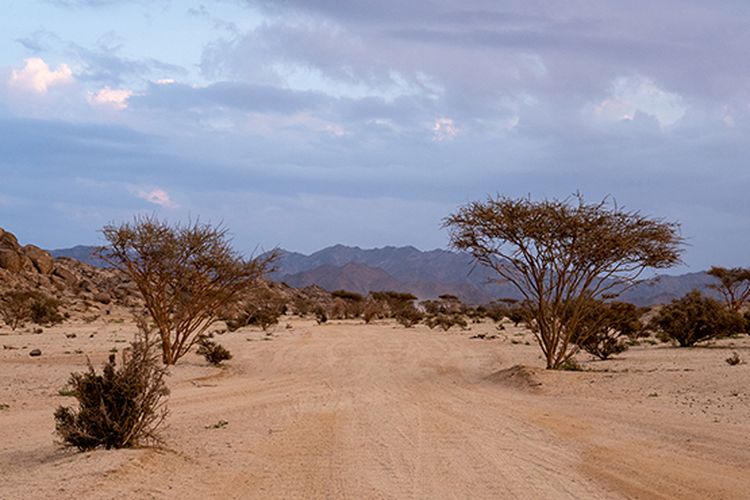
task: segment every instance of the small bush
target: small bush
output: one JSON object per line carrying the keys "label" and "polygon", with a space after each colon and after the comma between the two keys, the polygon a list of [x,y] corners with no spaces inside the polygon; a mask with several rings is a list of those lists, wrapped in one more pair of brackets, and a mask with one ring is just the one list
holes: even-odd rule
{"label": "small bush", "polygon": [[725,359],[725,362],[731,366],[739,365],[742,361],[740,357],[737,352],[733,352],[731,356]]}
{"label": "small bush", "polygon": [[316,320],[318,324],[322,324],[327,322],[328,320],[328,316],[326,312],[322,307],[318,307],[315,311]]}
{"label": "small bush", "polygon": [[143,444],[161,442],[158,431],[167,414],[165,398],[169,393],[164,380],[167,372],[160,362],[155,347],[146,334],[132,343],[128,354],[123,354],[121,367],[117,367],[113,353],[99,375],[90,364],[88,372],[72,374],[68,383],[79,405],[77,410],[61,406],[54,413],[56,433],[61,437],[64,445],[75,447],[82,451],[89,450],[102,446],[107,449],[133,447]]}
{"label": "small bush", "polygon": [[431,329],[439,327],[444,331],[448,331],[452,326],[457,326],[463,329],[467,328],[468,326],[467,322],[463,316],[459,314],[447,314],[440,313],[429,317],[425,320],[425,324]]}
{"label": "small bush", "polygon": [[197,342],[198,347],[197,350],[197,354],[202,356],[211,364],[218,367],[223,361],[232,359],[232,355],[226,348],[210,339],[208,336],[200,336]]}
{"label": "small bush", "polygon": [[664,341],[674,341],[681,347],[689,347],[694,345],[698,342],[732,334],[743,330],[745,325],[742,316],[735,312],[726,308],[716,300],[703,296],[698,290],[694,290],[680,299],[675,300],[661,309],[657,315],[652,319],[651,326],[657,330],[660,339]]}
{"label": "small bush", "polygon": [[644,328],[640,320],[641,311],[633,304],[619,302],[605,303],[598,301],[592,301],[579,326],[579,333],[573,337],[573,341],[581,348],[590,354],[604,361],[613,355],[620,354],[629,348],[627,340],[634,340],[643,334]]}
{"label": "small bush", "polygon": [[30,317],[31,321],[40,325],[52,325],[60,323],[65,319],[60,313],[59,308],[61,304],[59,300],[47,296],[40,293],[37,298],[32,302]]}
{"label": "small bush", "polygon": [[402,307],[395,311],[393,315],[397,322],[406,328],[410,328],[421,321],[423,317],[423,315],[420,311],[413,307],[413,304],[409,303],[410,305]]}
{"label": "small bush", "polygon": [[15,330],[27,321],[42,325],[50,325],[62,322],[64,318],[59,311],[60,303],[61,302],[38,291],[26,290],[15,290],[4,293],[0,298],[0,315],[5,323],[13,330]]}
{"label": "small bush", "polygon": [[559,367],[560,370],[567,371],[585,371],[582,365],[573,358],[569,358],[563,362]]}

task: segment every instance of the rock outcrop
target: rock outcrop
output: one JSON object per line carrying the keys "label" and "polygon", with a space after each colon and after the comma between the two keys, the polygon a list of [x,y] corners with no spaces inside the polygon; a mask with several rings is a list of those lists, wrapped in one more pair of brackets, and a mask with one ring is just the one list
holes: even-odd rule
{"label": "rock outcrop", "polygon": [[20,245],[16,236],[0,227],[0,293],[10,290],[38,290],[61,301],[64,310],[89,314],[108,313],[112,307],[128,307],[137,306],[140,302],[138,291],[132,282],[122,273],[114,269],[102,269],[65,257],[54,259],[50,253],[32,244]]}

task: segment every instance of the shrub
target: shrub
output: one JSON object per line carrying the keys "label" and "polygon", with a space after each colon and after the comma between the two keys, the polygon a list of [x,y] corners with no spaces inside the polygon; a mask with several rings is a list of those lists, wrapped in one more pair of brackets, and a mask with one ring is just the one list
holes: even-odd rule
{"label": "shrub", "polygon": [[98,374],[90,364],[88,372],[72,374],[68,383],[79,406],[77,410],[61,406],[54,413],[56,433],[61,437],[64,445],[75,447],[82,451],[93,449],[102,446],[107,449],[132,447],[148,443],[157,443],[161,441],[158,431],[167,414],[165,398],[169,393],[165,383],[166,368],[160,364],[154,345],[145,334],[131,344],[131,349],[122,355],[122,365],[117,368],[114,354],[110,355],[109,360],[104,366],[102,373]]}
{"label": "shrub", "polygon": [[644,328],[640,320],[641,311],[635,305],[621,302],[607,303],[595,301],[587,308],[587,312],[579,326],[579,332],[574,338],[574,342],[581,348],[590,354],[600,359],[605,360],[628,349],[627,339],[633,340],[641,336]]}
{"label": "shrub", "polygon": [[213,341],[209,336],[203,335],[198,339],[197,343],[198,345],[197,354],[202,356],[211,364],[218,367],[223,361],[232,359],[231,353],[221,345]]}
{"label": "shrub", "polygon": [[658,333],[660,339],[664,341],[674,341],[681,347],[689,347],[699,342],[734,333],[743,330],[744,326],[742,318],[739,314],[726,308],[719,302],[703,295],[697,289],[663,307],[652,320],[651,325]]}
{"label": "shrub", "polygon": [[366,323],[370,323],[374,319],[381,319],[387,317],[387,311],[385,306],[383,302],[376,300],[370,296],[366,300],[363,309],[362,316],[365,322]]}
{"label": "shrub", "polygon": [[257,288],[250,293],[243,301],[239,308],[239,312],[224,319],[230,331],[234,331],[241,327],[251,325],[258,326],[265,331],[271,326],[278,324],[280,318],[286,311],[286,302],[285,298],[282,294],[268,286],[263,285]]}
{"label": "shrub", "polygon": [[409,306],[404,306],[395,311],[393,316],[399,324],[407,328],[409,328],[418,323],[422,320],[423,314],[412,305],[414,304],[409,304]]}
{"label": "shrub", "polygon": [[13,330],[21,326],[27,321],[42,325],[55,324],[62,322],[64,318],[59,311],[61,302],[38,291],[26,290],[15,290],[4,293],[0,298],[0,315],[8,326]]}
{"label": "shrub", "polygon": [[725,359],[725,362],[731,366],[739,365],[742,361],[738,353],[737,352],[733,352],[731,356]]}
{"label": "shrub", "polygon": [[344,290],[338,290],[331,293],[331,295],[334,301],[332,312],[332,317],[339,319],[345,319],[356,318],[363,314],[365,301],[363,296],[357,293]]}
{"label": "shrub", "polygon": [[328,320],[328,316],[326,312],[322,307],[319,307],[315,309],[315,314],[317,323],[320,324],[326,323]]}
{"label": "shrub", "polygon": [[60,323],[65,319],[60,313],[59,308],[61,304],[59,300],[53,298],[42,294],[39,294],[36,300],[33,301],[31,308],[30,318],[32,322],[42,325],[52,325]]}
{"label": "shrub", "polygon": [[[368,301],[378,304],[383,316],[393,318],[403,326],[408,328],[419,322],[423,318],[423,314],[415,307],[414,302],[417,298],[413,294],[393,291],[380,291],[376,292],[371,292]],[[368,321],[366,313],[365,321]]]}
{"label": "shrub", "polygon": [[438,313],[438,314],[430,316],[425,320],[425,324],[431,329],[439,327],[444,331],[448,331],[452,326],[457,326],[463,329],[468,327],[467,321],[465,319],[461,314],[448,314]]}

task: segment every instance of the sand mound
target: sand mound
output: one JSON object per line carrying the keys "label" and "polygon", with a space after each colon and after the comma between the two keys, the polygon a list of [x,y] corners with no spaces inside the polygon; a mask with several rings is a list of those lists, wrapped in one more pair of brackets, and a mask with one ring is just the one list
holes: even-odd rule
{"label": "sand mound", "polygon": [[544,370],[523,365],[515,365],[509,368],[497,371],[486,377],[485,380],[492,383],[522,390],[538,392],[543,385],[543,374]]}

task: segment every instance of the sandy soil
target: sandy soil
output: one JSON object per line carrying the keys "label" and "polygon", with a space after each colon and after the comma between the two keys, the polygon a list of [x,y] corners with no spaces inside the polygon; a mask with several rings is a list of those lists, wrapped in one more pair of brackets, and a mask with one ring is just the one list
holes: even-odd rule
{"label": "sandy soil", "polygon": [[[84,369],[87,354],[98,367],[112,348],[123,349],[135,327],[117,318],[105,322],[62,325],[39,334],[0,332],[0,406],[0,447],[0,498],[701,498],[750,498],[750,363],[731,367],[723,361],[733,350],[750,361],[750,337],[722,341],[711,347],[679,349],[662,345],[636,347],[610,362],[585,361],[587,372],[545,372],[530,334],[511,328],[498,333],[491,324],[473,325],[471,331],[443,333],[420,327],[405,330],[390,323],[367,325],[350,322],[319,325],[303,320],[291,320],[291,328],[278,327],[270,337],[249,328],[217,337],[236,357],[223,368],[213,368],[192,353],[173,369],[168,382],[172,391],[165,447],[79,453],[54,444],[52,412],[59,405],[73,405],[74,399],[58,395],[70,372]],[[478,332],[499,334],[496,340],[470,340]],[[32,348],[42,349],[42,357],[29,357]],[[222,419],[227,426],[213,428]]]}

